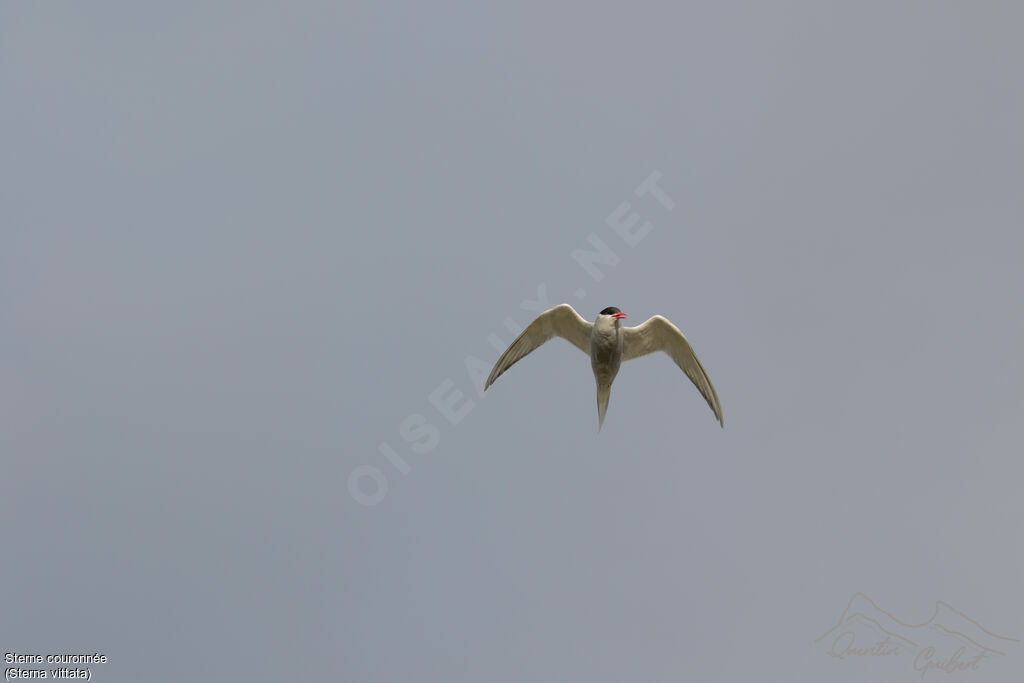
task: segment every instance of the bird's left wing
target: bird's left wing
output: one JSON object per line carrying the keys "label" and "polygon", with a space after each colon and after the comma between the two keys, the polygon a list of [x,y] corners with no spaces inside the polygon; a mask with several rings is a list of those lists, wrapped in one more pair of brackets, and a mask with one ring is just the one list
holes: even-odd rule
{"label": "bird's left wing", "polygon": [[585,353],[590,354],[590,335],[593,324],[585,320],[569,304],[561,304],[546,311],[537,317],[506,350],[495,364],[485,384],[485,390],[503,373],[514,364],[554,336],[562,337]]}
{"label": "bird's left wing", "polygon": [[720,423],[724,427],[721,405],[710,379],[691,346],[681,331],[666,318],[656,314],[641,325],[624,328],[623,353],[622,360],[627,361],[658,351],[665,351],[691,380],[703,396]]}

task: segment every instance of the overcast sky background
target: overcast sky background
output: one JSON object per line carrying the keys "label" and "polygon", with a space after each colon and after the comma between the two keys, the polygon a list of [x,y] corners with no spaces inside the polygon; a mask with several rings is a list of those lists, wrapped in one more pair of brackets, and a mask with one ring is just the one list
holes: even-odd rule
{"label": "overcast sky background", "polygon": [[[1024,6],[1017,2],[535,3],[249,3],[7,2],[0,9],[0,521],[3,541],[0,650],[29,653],[104,652],[111,662],[93,667],[93,681],[587,681],[920,681],[906,660],[831,658],[813,640],[835,624],[857,591],[906,623],[925,622],[941,599],[995,634],[1024,639],[1023,449],[1024,243]],[[669,358],[655,355],[623,366],[600,434],[588,359],[557,339],[505,374],[482,400],[465,364],[490,366],[514,334],[531,320],[540,287],[551,304],[568,301],[590,320],[605,306],[620,306],[634,324],[663,313],[688,335],[722,398],[725,430]],[[1005,681],[1018,677],[1024,653],[1018,642],[974,672],[929,673],[926,680]],[[598,282],[570,256],[594,234],[620,257]],[[630,248],[605,221],[624,202],[653,228]],[[633,190],[656,171],[674,209]],[[468,413],[454,426],[427,398],[434,391]],[[380,475],[354,479],[378,504],[357,503],[348,482],[368,467]],[[383,442],[409,466],[405,475],[378,450]],[[412,445],[398,431],[404,420],[424,431]]]}

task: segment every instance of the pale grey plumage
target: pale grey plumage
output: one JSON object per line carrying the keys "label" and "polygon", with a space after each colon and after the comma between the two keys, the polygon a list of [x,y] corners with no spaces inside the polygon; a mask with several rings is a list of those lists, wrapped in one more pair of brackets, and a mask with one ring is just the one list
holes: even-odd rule
{"label": "pale grey plumage", "polygon": [[550,309],[539,315],[506,350],[495,364],[485,384],[485,390],[503,373],[522,358],[556,335],[567,340],[586,354],[590,355],[591,331],[593,324],[585,320],[568,304],[561,304]]}
{"label": "pale grey plumage", "polygon": [[682,332],[663,316],[656,315],[637,327],[621,327],[620,318],[626,317],[615,307],[604,308],[594,323],[586,322],[569,304],[560,304],[539,315],[508,348],[496,362],[485,384],[485,390],[502,374],[518,361],[554,336],[561,336],[591,357],[592,367],[597,385],[597,399],[600,431],[607,410],[611,386],[622,362],[660,351],[666,352],[691,380],[702,395],[723,427],[724,423],[720,402],[708,375]]}
{"label": "pale grey plumage", "polygon": [[683,333],[667,319],[659,315],[655,315],[639,326],[624,328],[624,346],[623,361],[631,360],[658,351],[664,351],[690,379],[705,399],[723,428],[724,422],[721,406],[716,392],[706,371]]}

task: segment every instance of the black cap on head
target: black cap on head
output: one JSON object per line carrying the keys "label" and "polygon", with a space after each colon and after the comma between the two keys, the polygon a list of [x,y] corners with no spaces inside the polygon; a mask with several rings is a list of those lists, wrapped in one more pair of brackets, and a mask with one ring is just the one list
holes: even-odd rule
{"label": "black cap on head", "polygon": [[621,312],[619,308],[615,307],[607,307],[600,312],[601,315],[613,315]]}

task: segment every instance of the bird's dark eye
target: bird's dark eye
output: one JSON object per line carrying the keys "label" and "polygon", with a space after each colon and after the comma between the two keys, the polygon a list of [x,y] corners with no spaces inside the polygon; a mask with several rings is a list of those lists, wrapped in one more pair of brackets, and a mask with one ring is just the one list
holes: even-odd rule
{"label": "bird's dark eye", "polygon": [[613,307],[607,307],[599,313],[605,315],[613,315],[621,312],[619,308]]}

